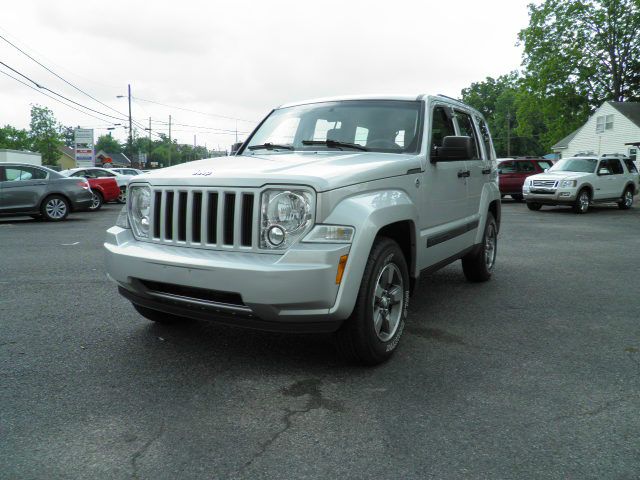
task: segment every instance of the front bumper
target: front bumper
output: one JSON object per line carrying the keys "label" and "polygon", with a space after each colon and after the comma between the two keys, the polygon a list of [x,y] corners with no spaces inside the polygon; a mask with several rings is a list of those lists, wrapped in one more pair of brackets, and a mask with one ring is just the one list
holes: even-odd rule
{"label": "front bumper", "polygon": [[268,330],[307,331],[332,331],[338,328],[342,320],[335,308],[339,287],[336,283],[336,274],[340,257],[349,253],[350,245],[322,244],[299,244],[284,254],[269,254],[180,247],[137,241],[130,230],[114,226],[108,230],[105,244],[107,275],[120,286],[121,293],[135,304],[185,317],[209,319]]}
{"label": "front bumper", "polygon": [[558,188],[553,191],[534,190],[528,189],[523,189],[523,198],[528,202],[550,205],[571,204],[575,203],[577,192],[577,188]]}

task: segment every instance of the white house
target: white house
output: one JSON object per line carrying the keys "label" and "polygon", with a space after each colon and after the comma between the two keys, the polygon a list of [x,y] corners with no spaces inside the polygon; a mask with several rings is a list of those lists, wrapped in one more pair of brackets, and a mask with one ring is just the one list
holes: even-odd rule
{"label": "white house", "polygon": [[42,165],[42,161],[41,154],[36,152],[16,150],[6,149],[0,149],[0,162],[8,162],[23,163],[37,165]]}
{"label": "white house", "polygon": [[640,159],[638,153],[638,146],[628,144],[640,142],[640,102],[615,102],[609,101],[600,106],[584,125],[560,141],[552,147],[555,153],[559,154],[561,159],[581,154],[625,154],[631,157],[636,162]]}

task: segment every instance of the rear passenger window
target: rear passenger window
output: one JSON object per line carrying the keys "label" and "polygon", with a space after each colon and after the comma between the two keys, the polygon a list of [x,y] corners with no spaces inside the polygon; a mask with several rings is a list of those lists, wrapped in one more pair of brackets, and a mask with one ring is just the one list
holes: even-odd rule
{"label": "rear passenger window", "polygon": [[437,148],[442,146],[443,139],[448,136],[455,136],[455,129],[453,123],[453,121],[448,109],[440,106],[435,108],[434,107],[431,128],[431,143],[430,150],[432,155]]}
{"label": "rear passenger window", "polygon": [[632,173],[638,173],[637,167],[636,166],[631,159],[625,159],[624,161],[626,166],[627,166],[628,171]]}
{"label": "rear passenger window", "polygon": [[535,167],[532,161],[520,161],[518,162],[517,163],[517,171],[520,173],[531,173],[535,172]]}
{"label": "rear passenger window", "polygon": [[470,115],[464,112],[456,111],[456,116],[461,136],[467,136],[472,138],[474,146],[474,154],[471,160],[477,159],[481,159],[478,138],[474,124]]}
{"label": "rear passenger window", "polygon": [[553,166],[552,162],[546,161],[538,161],[538,166],[543,170],[551,168]]}
{"label": "rear passenger window", "polygon": [[516,169],[515,162],[511,161],[507,161],[503,162],[498,163],[498,173],[500,174],[511,173],[515,173]]}
{"label": "rear passenger window", "polygon": [[488,160],[495,160],[495,154],[493,150],[492,145],[490,133],[488,128],[485,122],[481,119],[477,119],[478,123],[480,127],[480,133],[485,149],[485,153]]}
{"label": "rear passenger window", "polygon": [[610,169],[613,174],[623,174],[624,172],[622,166],[622,165],[619,159],[610,159],[609,161]]}

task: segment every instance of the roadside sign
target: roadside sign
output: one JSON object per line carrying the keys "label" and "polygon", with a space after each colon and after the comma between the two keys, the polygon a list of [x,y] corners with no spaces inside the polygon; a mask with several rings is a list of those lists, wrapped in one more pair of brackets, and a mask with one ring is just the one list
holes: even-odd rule
{"label": "roadside sign", "polygon": [[77,167],[82,167],[95,166],[94,147],[94,133],[93,129],[83,129],[79,128],[74,130],[74,140],[75,158]]}

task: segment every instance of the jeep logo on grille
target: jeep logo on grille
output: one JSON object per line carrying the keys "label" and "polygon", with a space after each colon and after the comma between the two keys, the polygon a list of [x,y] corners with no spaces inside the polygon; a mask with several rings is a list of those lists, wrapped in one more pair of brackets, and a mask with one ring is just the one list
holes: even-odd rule
{"label": "jeep logo on grille", "polygon": [[210,176],[213,172],[211,171],[197,170],[193,172],[192,175],[197,176]]}

